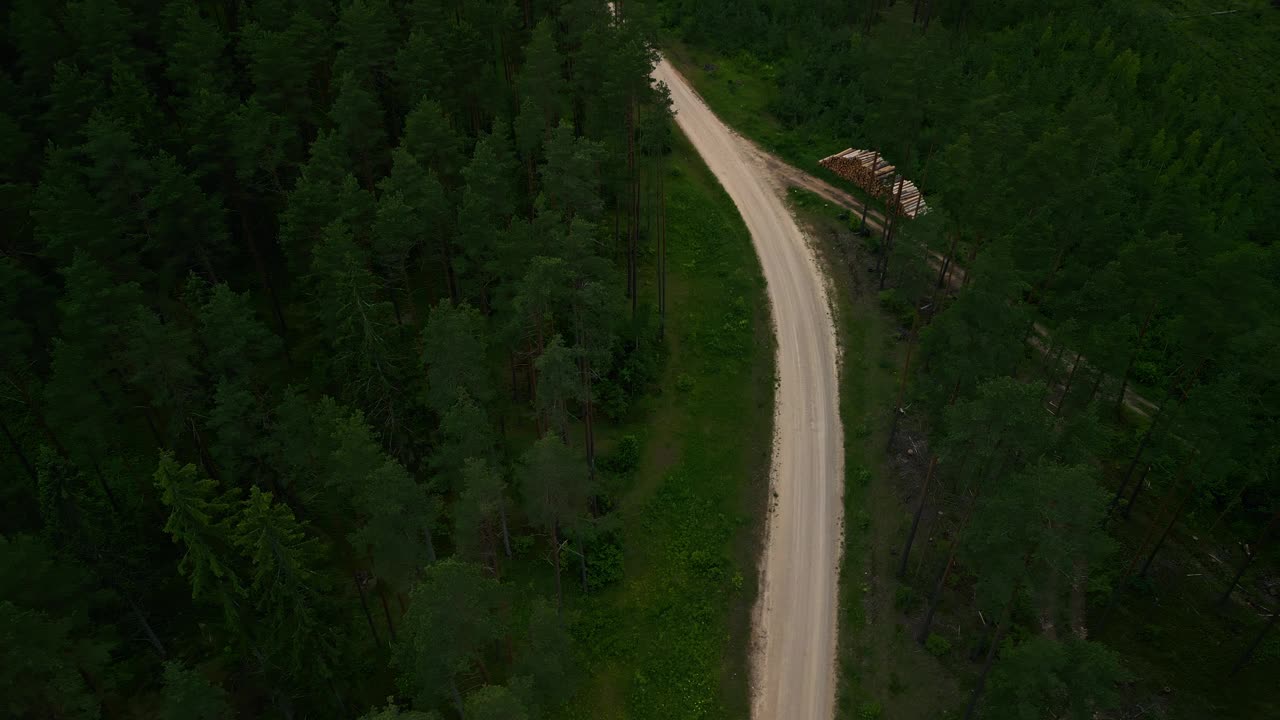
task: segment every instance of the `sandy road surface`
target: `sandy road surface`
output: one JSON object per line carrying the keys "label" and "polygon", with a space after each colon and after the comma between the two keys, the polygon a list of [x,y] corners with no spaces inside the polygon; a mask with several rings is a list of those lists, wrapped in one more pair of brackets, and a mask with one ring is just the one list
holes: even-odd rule
{"label": "sandy road surface", "polygon": [[838,410],[837,345],[823,278],[812,252],[783,201],[783,189],[758,152],[718,120],[684,80],[664,59],[652,74],[670,87],[678,124],[735,203],[749,229],[767,281],[778,345],[778,367],[771,507],[762,567],[761,598],[756,611],[753,650],[753,717],[757,720],[830,720],[834,714],[838,567],[842,542],[843,438]]}

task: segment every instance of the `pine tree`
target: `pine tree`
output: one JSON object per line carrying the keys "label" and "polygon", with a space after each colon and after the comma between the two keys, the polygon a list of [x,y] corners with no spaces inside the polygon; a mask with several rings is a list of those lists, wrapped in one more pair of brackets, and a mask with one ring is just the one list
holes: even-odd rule
{"label": "pine tree", "polygon": [[493,463],[497,460],[497,443],[490,420],[484,410],[463,390],[457,394],[454,404],[441,417],[438,432],[429,461],[430,469],[444,488],[457,488],[461,486],[464,468],[468,460],[481,460]]}
{"label": "pine tree", "polygon": [[159,717],[163,720],[230,720],[234,715],[226,692],[197,671],[187,668],[176,662],[169,662],[164,665],[162,701]]}
{"label": "pine tree", "polygon": [[322,551],[316,539],[308,536],[287,505],[273,502],[272,495],[254,487],[236,517],[233,538],[234,544],[251,567],[246,572],[245,596],[252,608],[255,620],[254,630],[258,659],[265,671],[279,673],[288,685],[309,689],[330,678],[335,665],[337,634],[327,616],[327,582],[317,569],[322,557]]}
{"label": "pine tree", "polygon": [[234,510],[234,498],[219,492],[216,481],[197,477],[196,467],[190,464],[180,466],[170,453],[161,454],[154,481],[161,494],[161,501],[170,510],[164,529],[184,551],[177,569],[190,581],[193,599],[211,599],[219,604],[228,625],[234,629],[239,625],[240,598],[244,593],[234,555],[231,523]]}
{"label": "pine tree", "polygon": [[423,486],[415,482],[399,464],[389,459],[363,479],[363,487],[356,496],[355,510],[365,520],[350,536],[351,545],[361,554],[367,553],[371,559],[374,574],[395,592],[407,591],[414,580],[428,564],[435,561],[435,550],[431,535],[439,514],[439,501]]}
{"label": "pine tree", "polygon": [[1036,637],[1009,651],[992,674],[990,691],[984,704],[984,717],[1000,720],[1018,720],[1042,717],[1047,712],[1057,717],[1085,720],[1114,707],[1119,699],[1115,684],[1126,677],[1116,653],[1097,643],[1074,639],[1059,642],[1046,637]]}
{"label": "pine tree", "polygon": [[536,443],[523,455],[520,473],[520,487],[528,520],[548,533],[551,545],[552,562],[555,569],[558,609],[562,606],[561,567],[561,551],[566,527],[575,523],[586,512],[589,493],[587,473],[567,446],[554,434],[548,434]]}
{"label": "pine tree", "polygon": [[572,653],[572,641],[556,608],[544,600],[536,599],[529,616],[529,624],[526,636],[527,642],[518,655],[513,671],[516,676],[530,679],[530,706],[546,710],[557,705],[564,692],[574,686],[574,675]]}
{"label": "pine tree", "polygon": [[394,60],[400,33],[395,12],[385,0],[353,0],[342,7],[335,29],[336,37],[341,46],[332,65],[336,78],[352,72],[362,83],[376,87],[383,84]]}
{"label": "pine tree", "polygon": [[530,103],[539,110],[542,117],[543,132],[555,127],[562,116],[566,84],[562,72],[564,61],[556,47],[554,35],[554,21],[550,18],[543,18],[534,26],[528,43],[525,48],[525,60],[519,75],[518,92],[524,103]]}
{"label": "pine tree", "polygon": [[103,608],[110,597],[98,590],[96,580],[84,567],[69,561],[45,543],[33,537],[20,535],[9,538],[0,537],[0,604],[0,686],[7,708],[18,716],[37,716],[47,713],[70,718],[98,718],[100,712],[101,684],[108,670],[114,643],[109,639],[116,629],[101,622]]}
{"label": "pine tree", "polygon": [[501,609],[505,603],[503,588],[476,566],[449,559],[430,566],[412,594],[411,602],[394,655],[398,686],[419,705],[431,706],[442,700],[451,699],[460,714],[464,712],[463,700],[458,684],[458,676],[481,665],[487,648],[504,635],[505,623]]}
{"label": "pine tree", "polygon": [[375,95],[369,91],[354,72],[348,71],[339,78],[337,96],[330,111],[329,115],[336,128],[337,136],[349,154],[351,167],[355,167],[365,189],[372,192],[376,177],[382,174],[387,163],[388,143],[382,110]]}
{"label": "pine tree", "polygon": [[475,720],[528,720],[529,714],[521,700],[508,687],[487,685],[471,693],[466,700],[466,716]]}
{"label": "pine tree", "polygon": [[545,426],[556,432],[562,442],[567,442],[570,417],[569,403],[583,399],[580,395],[582,390],[579,371],[569,349],[565,345],[560,335],[555,335],[535,362],[539,378],[536,401],[536,408]]}
{"label": "pine tree", "polygon": [[511,553],[507,515],[507,503],[505,483],[497,470],[491,467],[484,458],[472,458],[467,460],[462,473],[462,490],[454,509],[456,528],[456,540],[460,554],[469,559],[483,561],[500,577],[502,556],[510,557]]}
{"label": "pine tree", "polygon": [[478,311],[466,303],[459,305],[446,301],[438,304],[431,310],[423,334],[424,360],[427,367],[427,406],[442,415],[456,403],[460,390],[482,406],[493,399],[491,379],[486,371],[487,340],[484,319]]}

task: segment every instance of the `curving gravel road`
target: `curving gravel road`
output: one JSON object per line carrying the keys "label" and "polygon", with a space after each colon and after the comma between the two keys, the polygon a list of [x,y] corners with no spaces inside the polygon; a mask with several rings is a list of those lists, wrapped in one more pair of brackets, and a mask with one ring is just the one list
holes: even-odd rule
{"label": "curving gravel road", "polygon": [[670,88],[677,123],[737,206],[749,230],[766,279],[777,341],[778,375],[770,511],[762,566],[761,593],[754,620],[752,716],[757,720],[830,720],[834,717],[838,569],[842,544],[843,437],[838,410],[837,344],[824,279],[812,251],[782,200],[784,191],[756,151],[719,121],[674,68],[663,58],[652,75]]}

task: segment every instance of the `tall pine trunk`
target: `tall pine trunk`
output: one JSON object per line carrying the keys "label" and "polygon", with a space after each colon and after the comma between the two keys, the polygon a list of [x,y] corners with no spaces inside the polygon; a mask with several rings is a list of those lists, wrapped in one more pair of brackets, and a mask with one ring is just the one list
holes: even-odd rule
{"label": "tall pine trunk", "polygon": [[1081,361],[1082,354],[1077,352],[1076,357],[1073,363],[1072,368],[1064,385],[1064,388],[1054,413],[1055,416],[1061,416],[1062,408],[1066,401],[1072,385],[1076,373]]}
{"label": "tall pine trunk", "polygon": [[366,618],[369,629],[376,645],[380,647],[381,641],[367,601],[367,595],[363,577],[361,571],[356,571],[353,575],[353,580],[357,588],[363,612]]}
{"label": "tall pine trunk", "polygon": [[392,643],[396,642],[397,639],[392,616],[390,612],[389,607],[385,593],[380,582],[378,590],[379,599],[384,613],[385,620],[387,624],[389,636]]}
{"label": "tall pine trunk", "polygon": [[979,676],[977,680],[964,716],[964,720],[972,720],[976,713],[978,705],[984,690],[986,681],[990,671],[994,664],[998,649],[1007,631],[1013,601],[1011,597],[1004,612],[1004,616],[998,625]]}
{"label": "tall pine trunk", "polygon": [[1252,657],[1254,653],[1262,643],[1266,636],[1272,629],[1276,623],[1277,617],[1280,616],[1280,611],[1273,611],[1267,623],[1255,637],[1234,665],[1228,676],[1234,676],[1242,670]]}
{"label": "tall pine trunk", "polygon": [[935,455],[930,462],[924,482],[921,489],[921,494],[903,550],[897,576],[902,579],[905,575],[910,553],[926,503],[930,482],[933,476],[939,458]]}
{"label": "tall pine trunk", "polygon": [[11,432],[7,424],[0,417],[0,428],[7,440],[13,452],[18,459],[32,481],[34,487],[39,484],[38,476],[34,468],[23,449],[15,437]]}
{"label": "tall pine trunk", "polygon": [[953,567],[964,532],[972,516],[978,501],[978,494],[975,493],[963,518],[952,539],[946,563],[935,584],[926,614],[917,635],[917,640],[922,646],[927,641],[933,618],[940,603],[941,597],[945,588],[945,584]]}
{"label": "tall pine trunk", "polygon": [[1252,564],[1261,551],[1263,545],[1280,517],[1280,510],[1271,516],[1272,517],[1261,533],[1257,540],[1253,545],[1251,551],[1247,548],[1245,560],[1241,564],[1228,586],[1217,602],[1217,606],[1221,608],[1227,603],[1244,574]]}
{"label": "tall pine trunk", "polygon": [[502,536],[505,553],[508,558],[512,558],[512,553],[509,534],[507,516],[505,508],[505,503],[500,496],[498,505]]}
{"label": "tall pine trunk", "polygon": [[562,613],[563,597],[561,574],[561,552],[559,535],[558,530],[558,522],[553,522],[551,527],[552,537],[552,550],[555,575],[557,613],[558,617]]}
{"label": "tall pine trunk", "polygon": [[1130,353],[1122,379],[1116,402],[1116,412],[1120,413],[1124,403],[1130,376],[1143,340],[1148,330],[1156,308],[1152,308],[1146,314],[1133,348]]}
{"label": "tall pine trunk", "polygon": [[[1161,533],[1154,547],[1138,573],[1138,577],[1145,577],[1158,553],[1162,548],[1172,530],[1180,518],[1183,511],[1195,493],[1196,485],[1194,480],[1189,486],[1186,492],[1174,509],[1170,520]],[[1189,459],[1184,461],[1183,475],[1186,471],[1186,467],[1189,463]]]}

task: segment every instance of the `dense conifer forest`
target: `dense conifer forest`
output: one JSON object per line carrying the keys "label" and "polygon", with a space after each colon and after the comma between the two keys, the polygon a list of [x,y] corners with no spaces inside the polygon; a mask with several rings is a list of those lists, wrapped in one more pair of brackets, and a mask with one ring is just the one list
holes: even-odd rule
{"label": "dense conifer forest", "polygon": [[[830,212],[835,256],[875,318],[844,351],[845,448],[876,442],[875,458],[849,453],[840,615],[839,718],[1254,718],[1280,713],[1274,680],[1280,661],[1280,234],[1280,11],[1264,0],[853,0],[651,0],[10,0],[0,14],[0,585],[0,715],[18,718],[452,718],[739,717],[747,714],[749,620],[766,498],[773,370],[763,283],[733,205],[673,130],[667,94],[648,77],[660,47],[716,60],[683,67],[723,119],[804,169],[845,146],[878,149],[922,188],[931,209],[915,220]],[[846,368],[879,364],[884,387],[861,387]],[[668,198],[676,265],[668,271]]]}
{"label": "dense conifer forest", "polygon": [[[597,464],[595,428],[627,418],[661,366],[665,306],[655,241],[662,225],[650,189],[669,149],[668,106],[648,78],[653,58],[642,20],[597,1],[346,0],[17,0],[4,6],[0,82],[2,336],[0,566],[0,715],[19,718],[355,717],[378,705],[368,717],[549,718],[573,689],[574,662],[562,607],[565,588],[598,591],[622,573],[608,477],[635,467],[634,437]],[[517,562],[525,580],[504,581]]]}
{"label": "dense conifer forest", "polygon": [[[1279,662],[1276,514],[1280,507],[1280,314],[1280,234],[1280,78],[1275,61],[1280,13],[1267,2],[987,2],[976,0],[809,2],[671,0],[660,4],[664,34],[700,60],[686,68],[718,112],[763,131],[756,139],[804,167],[844,147],[875,148],[923,189],[931,211],[912,222],[888,220],[864,241],[847,232],[845,241],[865,245],[868,282],[899,326],[898,376],[906,386],[882,421],[891,443],[886,468],[905,510],[891,528],[898,636],[915,638],[965,690],[947,710],[983,717],[1264,717],[1280,708],[1272,681]],[[877,688],[870,654],[847,626],[862,654],[844,656],[844,712],[900,718],[930,677],[897,675]],[[777,125],[753,122],[763,109]]]}

